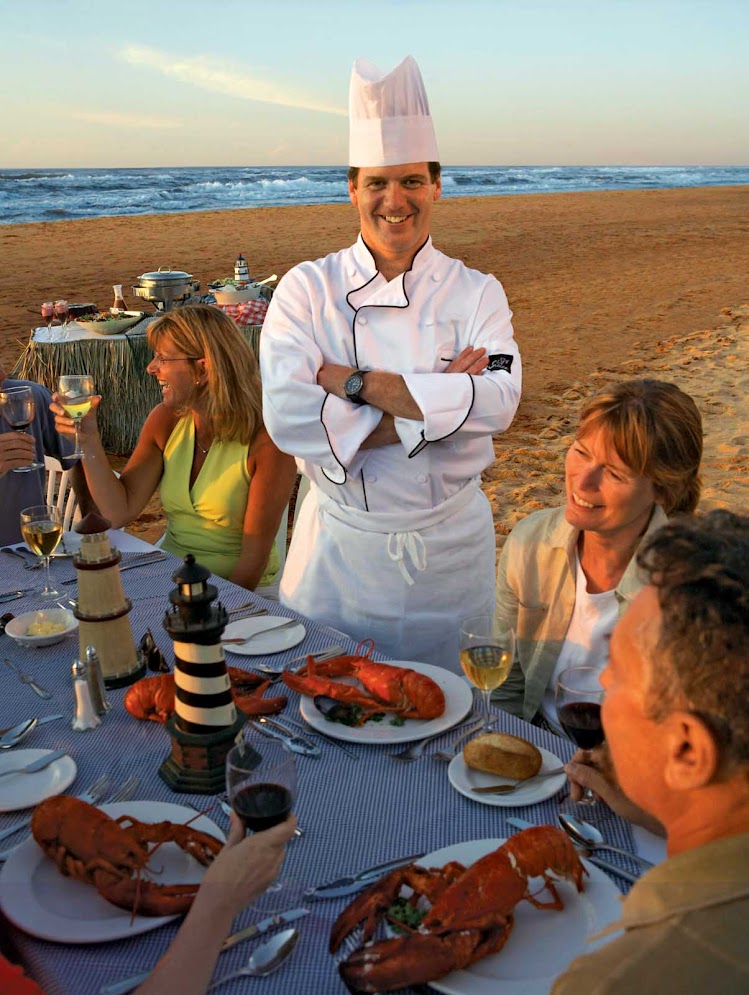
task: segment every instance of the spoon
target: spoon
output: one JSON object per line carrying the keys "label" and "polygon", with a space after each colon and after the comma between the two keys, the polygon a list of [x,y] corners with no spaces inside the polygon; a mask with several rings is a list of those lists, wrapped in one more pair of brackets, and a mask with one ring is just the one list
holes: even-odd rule
{"label": "spoon", "polygon": [[572,840],[579,845],[590,850],[600,849],[624,855],[644,867],[649,869],[655,866],[652,862],[626,850],[605,843],[602,835],[598,829],[587,822],[579,821],[564,813],[559,813],[558,818],[560,825]]}
{"label": "spoon", "polygon": [[0,738],[0,749],[9,749],[17,745],[25,739],[36,727],[38,723],[38,718],[31,718],[20,723],[14,727],[6,731]]}
{"label": "spoon", "polygon": [[293,950],[299,937],[297,929],[291,928],[275,935],[267,941],[257,946],[250,957],[245,967],[219,977],[208,987],[207,992],[229,981],[242,976],[257,977],[267,976],[281,966]]}

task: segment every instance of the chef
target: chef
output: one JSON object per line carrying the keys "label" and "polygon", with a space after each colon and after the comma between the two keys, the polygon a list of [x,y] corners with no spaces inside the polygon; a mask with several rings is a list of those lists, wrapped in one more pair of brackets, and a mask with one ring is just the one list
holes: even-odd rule
{"label": "chef", "polygon": [[378,650],[394,658],[437,664],[459,673],[458,629],[461,618],[494,610],[495,542],[491,508],[480,486],[480,473],[494,461],[492,436],[509,428],[521,396],[521,366],[506,296],[496,278],[470,269],[434,248],[429,232],[432,208],[441,195],[440,164],[425,88],[416,62],[409,56],[386,76],[364,59],[354,63],[350,88],[349,196],[359,212],[361,232],[354,246],[291,269],[278,285],[264,323],[260,349],[265,425],[279,448],[297,457],[298,468],[312,482],[296,524],[280,588],[283,604],[359,639],[372,638]]}

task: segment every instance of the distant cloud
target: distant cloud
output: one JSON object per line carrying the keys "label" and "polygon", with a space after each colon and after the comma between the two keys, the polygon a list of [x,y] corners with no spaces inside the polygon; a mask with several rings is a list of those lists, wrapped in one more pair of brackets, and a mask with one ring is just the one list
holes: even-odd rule
{"label": "distant cloud", "polygon": [[346,116],[348,111],[343,107],[333,106],[318,102],[305,95],[264,80],[252,77],[238,68],[231,68],[224,62],[204,56],[185,57],[164,52],[149,47],[129,45],[122,49],[120,54],[127,63],[137,66],[149,66],[166,76],[203,89],[241,99],[281,105],[288,107],[316,111],[322,113]]}
{"label": "distant cloud", "polygon": [[172,118],[159,118],[146,116],[135,113],[123,113],[104,111],[73,110],[69,113],[72,118],[97,124],[120,127],[152,129],[172,129],[181,127],[183,123]]}

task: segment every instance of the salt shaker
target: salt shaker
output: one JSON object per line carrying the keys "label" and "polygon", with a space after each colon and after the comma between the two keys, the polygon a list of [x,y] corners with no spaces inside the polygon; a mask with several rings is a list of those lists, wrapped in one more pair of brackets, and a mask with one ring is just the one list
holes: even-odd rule
{"label": "salt shaker", "polygon": [[97,652],[93,645],[87,645],[85,655],[85,671],[93,705],[98,716],[104,715],[112,708],[112,704],[107,697],[101,666]]}
{"label": "salt shaker", "polygon": [[75,701],[75,712],[72,723],[72,729],[78,731],[86,731],[97,727],[101,720],[97,714],[92,701],[84,664],[74,658],[71,669]]}

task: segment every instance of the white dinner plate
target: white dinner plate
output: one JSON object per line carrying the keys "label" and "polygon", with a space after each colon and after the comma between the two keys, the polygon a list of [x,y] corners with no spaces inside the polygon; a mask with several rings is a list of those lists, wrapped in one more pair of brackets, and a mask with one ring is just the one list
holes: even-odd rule
{"label": "white dinner plate", "polygon": [[[303,717],[314,729],[330,737],[350,742],[370,744],[391,744],[412,742],[447,730],[462,720],[469,712],[473,703],[472,689],[463,677],[437,666],[408,661],[388,661],[392,666],[410,668],[431,678],[441,687],[445,696],[445,710],[441,716],[433,720],[406,719],[403,725],[393,725],[388,714],[379,722],[369,721],[359,727],[350,727],[337,722],[328,721],[316,708],[311,697],[302,696],[299,708]],[[343,677],[335,679],[336,683],[349,684],[359,686],[354,678]]]}
{"label": "white dinner plate", "polygon": [[305,638],[306,632],[304,625],[300,622],[275,633],[271,627],[279,626],[289,621],[286,616],[264,616],[245,618],[230,623],[226,628],[223,635],[224,638],[246,638],[254,633],[259,632],[267,628],[268,632],[257,636],[245,645],[224,645],[224,651],[250,656],[262,656],[284,651],[296,646]]}
{"label": "white dinner plate", "polygon": [[[106,942],[132,936],[158,928],[176,916],[155,917],[135,916],[132,921],[130,913],[111,904],[101,897],[94,886],[63,876],[52,860],[46,856],[30,836],[9,856],[0,875],[0,906],[8,919],[25,932],[42,939],[71,944]],[[152,880],[158,883],[181,884],[200,882],[206,869],[173,843],[166,843],[153,856],[151,870],[164,871]],[[112,817],[128,814],[144,822],[151,823],[167,820],[176,823],[184,823],[196,816],[195,810],[181,805],[151,801],[133,801],[99,806]],[[216,824],[202,815],[190,824],[224,841],[225,836]]]}
{"label": "white dinner plate", "polygon": [[[620,893],[604,872],[583,860],[584,865],[590,876],[585,878],[584,892],[578,893],[573,882],[554,882],[565,907],[563,911],[537,909],[525,900],[514,907],[515,922],[510,937],[502,950],[428,984],[446,995],[549,995],[553,980],[566,969],[572,959],[607,942],[609,937],[590,943],[587,938],[618,919],[621,913]],[[418,863],[428,867],[439,867],[454,859],[467,866],[505,842],[501,839],[485,839],[456,844],[424,856]],[[543,882],[532,878],[531,891],[536,891]]]}
{"label": "white dinner plate", "polygon": [[[465,764],[462,753],[458,753],[449,764],[448,775],[452,787],[469,799],[486,805],[502,807],[513,807],[536,804],[549,798],[565,787],[568,778],[564,773],[528,784],[506,795],[496,794],[476,794],[470,789],[497,784],[515,784],[515,780],[487,773],[470,768]],[[564,762],[548,750],[538,747],[542,757],[542,765],[540,773],[563,766]]]}
{"label": "white dinner plate", "polygon": [[[42,770],[27,774],[10,775],[0,778],[0,812],[10,812],[32,807],[47,798],[60,794],[72,783],[76,776],[77,768],[73,759],[66,755],[53,762]],[[12,769],[24,767],[54,751],[43,749],[24,749],[3,752],[0,756],[0,772]]]}

